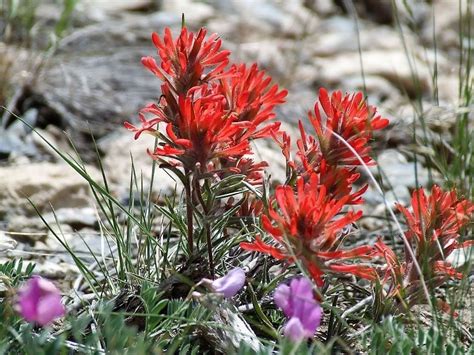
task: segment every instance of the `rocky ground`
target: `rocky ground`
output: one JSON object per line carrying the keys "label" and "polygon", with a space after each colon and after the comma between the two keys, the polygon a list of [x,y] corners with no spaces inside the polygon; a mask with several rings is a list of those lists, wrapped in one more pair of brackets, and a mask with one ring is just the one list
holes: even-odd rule
{"label": "rocky ground", "polygon": [[[250,63],[255,61],[290,92],[287,104],[278,109],[278,117],[294,132],[296,123],[313,106],[318,88],[322,86],[345,91],[366,90],[370,102],[392,121],[390,128],[378,136],[375,144],[380,169],[372,169],[375,174],[383,177],[388,201],[407,202],[410,189],[440,177],[423,165],[421,159],[414,174],[413,151],[424,153],[428,148],[413,143],[413,124],[422,113],[428,125],[442,134],[448,130],[457,106],[458,25],[459,21],[457,3],[450,0],[434,0],[432,5],[414,1],[394,1],[398,8],[395,12],[389,0],[362,0],[351,2],[339,0],[202,0],[153,1],[149,0],[82,0],[77,6],[72,21],[72,29],[59,43],[54,51],[45,52],[41,32],[37,38],[38,42],[27,49],[15,43],[0,43],[0,71],[9,82],[12,95],[3,104],[21,116],[63,152],[75,155],[68,141],[68,136],[75,142],[92,176],[100,177],[89,132],[95,135],[113,193],[120,199],[126,200],[130,177],[130,152],[136,168],[149,180],[151,161],[144,151],[153,144],[144,138],[136,142],[122,127],[123,121],[136,119],[138,109],[159,96],[159,81],[141,66],[140,57],[155,53],[149,36],[154,31],[161,33],[166,25],[177,31],[181,25],[181,13],[185,13],[186,23],[192,30],[204,26],[222,36],[225,47],[232,50],[233,61]],[[76,271],[70,258],[45,226],[27,199],[32,200],[47,222],[60,225],[61,232],[74,249],[85,251],[84,240],[93,250],[100,251],[103,246],[99,231],[98,214],[86,181],[69,167],[30,129],[4,112],[0,132],[0,259],[16,256],[39,261],[39,271],[52,278],[75,278]],[[281,179],[283,162],[276,148],[270,144],[257,147],[260,153],[272,166],[272,176]],[[370,215],[385,216],[383,198],[372,187],[366,195]],[[38,21],[46,25],[57,20],[61,10],[45,1],[38,9]],[[174,183],[165,173],[157,176],[162,195],[173,191]],[[363,220],[364,228],[375,231],[383,225],[377,217]],[[437,84],[432,81],[435,62],[437,66]]]}

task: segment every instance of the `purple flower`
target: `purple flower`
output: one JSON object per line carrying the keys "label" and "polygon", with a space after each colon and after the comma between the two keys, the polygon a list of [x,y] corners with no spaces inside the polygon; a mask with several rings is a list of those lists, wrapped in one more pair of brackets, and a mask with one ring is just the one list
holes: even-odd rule
{"label": "purple flower", "polygon": [[245,275],[244,270],[238,267],[233,269],[226,275],[213,281],[212,284],[212,288],[215,292],[223,294],[225,298],[230,298],[234,296],[243,286],[245,282]]}
{"label": "purple flower", "polygon": [[19,289],[18,306],[18,311],[24,319],[31,323],[36,323],[42,326],[49,324],[54,320],[65,315],[65,308],[61,301],[61,296],[60,292],[52,282],[38,276],[34,276],[26,282],[26,284]]}
{"label": "purple flower", "polygon": [[311,281],[303,276],[292,280],[289,286],[284,283],[278,286],[274,294],[274,299],[275,303],[289,319],[284,328],[284,335],[296,343],[306,338],[311,338],[320,324],[322,316],[322,310],[320,305],[314,298]]}

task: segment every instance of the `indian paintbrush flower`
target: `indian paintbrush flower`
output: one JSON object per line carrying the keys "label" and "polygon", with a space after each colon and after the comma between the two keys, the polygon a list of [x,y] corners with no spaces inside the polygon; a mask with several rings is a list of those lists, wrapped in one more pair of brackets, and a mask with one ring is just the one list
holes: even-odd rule
{"label": "indian paintbrush flower", "polygon": [[[385,244],[380,238],[375,245],[377,252],[385,259],[387,264],[382,270],[382,283],[387,285],[387,297],[401,297],[405,304],[412,305],[420,302],[424,299],[420,293],[420,286],[421,278],[415,266],[416,261],[420,266],[424,281],[432,288],[438,287],[448,279],[460,279],[464,276],[452,266],[446,259],[455,249],[460,249],[474,244],[474,240],[459,241],[461,228],[467,225],[474,211],[474,204],[469,200],[458,198],[455,190],[445,192],[439,186],[435,185],[431,188],[431,193],[428,197],[422,187],[412,193],[411,210],[399,204],[395,205],[406,219],[408,229],[405,233],[410,246],[414,251],[417,260],[413,260],[409,253],[405,250],[405,259],[400,260],[392,249]],[[443,309],[451,309],[448,305],[439,301]]]}
{"label": "indian paintbrush flower", "polygon": [[152,40],[157,49],[161,62],[159,66],[153,57],[142,57],[142,64],[160,79],[170,84],[174,92],[178,94],[183,94],[193,87],[201,84],[201,82],[216,79],[222,76],[225,68],[228,64],[230,51],[226,50],[221,50],[222,41],[218,38],[217,34],[212,34],[205,40],[207,32],[203,27],[197,33],[189,32],[185,26],[176,40],[173,40],[170,28],[165,28],[163,39],[156,33],[152,33]]}
{"label": "indian paintbrush flower", "polygon": [[[283,103],[287,94],[286,90],[280,90],[276,84],[271,85],[271,79],[255,65],[248,68],[244,65],[234,65],[227,69],[229,51],[220,50],[221,40],[212,34],[206,41],[206,29],[201,29],[196,35],[184,28],[177,39],[173,40],[171,31],[167,28],[162,39],[155,32],[152,37],[162,63],[158,65],[152,57],[145,57],[141,62],[164,82],[161,87],[162,95],[158,103],[148,105],[139,113],[140,127],[126,122],[125,127],[135,133],[136,140],[143,132],[152,134],[159,138],[158,147],[149,152],[152,158],[168,166],[182,166],[186,172],[195,172],[199,175],[214,174],[221,177],[227,172],[249,173],[248,181],[252,183],[261,183],[262,169],[266,166],[266,162],[253,163],[249,157],[252,153],[250,146],[252,140],[271,136],[280,128],[280,122],[266,123],[275,116],[273,110],[276,105]],[[164,124],[164,130],[159,130],[159,124]]]}
{"label": "indian paintbrush flower", "polygon": [[[411,200],[411,211],[400,204],[395,205],[406,218],[408,230],[405,234],[411,246],[415,252],[416,260],[421,267],[426,280],[432,280],[436,279],[438,284],[447,278],[462,279],[462,275],[445,260],[454,250],[464,248],[474,244],[474,240],[459,241],[461,228],[467,225],[474,212],[474,205],[471,201],[458,198],[455,190],[444,192],[439,186],[434,185],[428,197],[423,188],[414,191]],[[384,278],[386,280],[391,278],[398,284],[398,288],[404,288],[415,282],[419,281],[419,275],[409,254],[407,253],[404,262],[400,262],[394,252],[380,240],[374,245],[387,262],[387,266]]]}
{"label": "indian paintbrush flower", "polygon": [[[367,104],[361,92],[353,94],[347,94],[343,96],[341,91],[334,91],[330,97],[326,90],[321,88],[319,92],[319,101],[315,103],[314,113],[309,112],[309,120],[313,126],[318,140],[322,156],[330,165],[335,165],[356,166],[361,165],[360,161],[338,138],[334,136],[333,132],[337,134],[345,140],[358,154],[366,164],[372,164],[374,163],[370,155],[370,146],[368,143],[372,137],[373,131],[385,128],[389,123],[388,119],[384,118],[376,114],[376,108]],[[320,109],[321,107],[325,118],[321,113]]]}
{"label": "indian paintbrush flower", "polygon": [[268,212],[262,216],[263,229],[271,235],[276,245],[265,243],[257,236],[255,241],[249,243],[245,242],[241,243],[241,247],[246,250],[257,251],[271,255],[275,258],[294,262],[295,257],[302,261],[319,287],[323,284],[322,275],[326,272],[346,272],[371,280],[375,279],[376,273],[370,266],[351,264],[345,264],[338,262],[343,259],[360,258],[371,258],[374,254],[373,248],[366,245],[347,250],[339,250],[344,227],[358,220],[361,216],[361,212],[347,212],[338,217],[350,196],[346,196],[336,200],[328,196],[325,186],[320,184],[318,174],[312,174],[308,183],[302,177],[297,180],[296,192],[291,186],[277,186],[275,195],[270,201]]}

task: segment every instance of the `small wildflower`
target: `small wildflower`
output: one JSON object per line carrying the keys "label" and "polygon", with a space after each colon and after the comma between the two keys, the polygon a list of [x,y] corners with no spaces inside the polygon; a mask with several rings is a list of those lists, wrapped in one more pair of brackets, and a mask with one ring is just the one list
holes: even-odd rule
{"label": "small wildflower", "polygon": [[18,311],[25,320],[32,323],[36,323],[42,326],[47,325],[56,319],[65,315],[65,308],[61,301],[61,296],[60,292],[52,282],[38,276],[35,276],[28,280],[26,284],[19,290],[18,305]]}
{"label": "small wildflower", "polygon": [[280,308],[289,320],[284,327],[284,335],[293,341],[298,342],[304,339],[313,337],[320,324],[322,316],[322,309],[320,305],[314,298],[311,281],[304,277],[292,279],[290,285],[282,284],[278,286],[275,292],[274,297],[275,304]]}
{"label": "small wildflower", "polygon": [[211,287],[215,292],[220,293],[226,298],[230,298],[236,295],[242,288],[245,282],[245,273],[242,268],[237,267],[228,272],[226,275],[213,281]]}
{"label": "small wildflower", "polygon": [[[264,71],[258,69],[256,63],[249,67],[244,64],[239,65],[233,65],[230,70],[230,75],[224,79],[220,81],[219,89],[226,100],[228,109],[232,115],[237,117],[237,122],[251,126],[256,127],[275,117],[274,108],[278,105],[284,103],[288,92],[285,90],[280,90],[276,84],[271,85],[272,81],[271,77],[265,75]],[[278,131],[280,124],[278,121],[259,129],[253,133],[252,139],[257,138],[268,137],[274,132]]]}

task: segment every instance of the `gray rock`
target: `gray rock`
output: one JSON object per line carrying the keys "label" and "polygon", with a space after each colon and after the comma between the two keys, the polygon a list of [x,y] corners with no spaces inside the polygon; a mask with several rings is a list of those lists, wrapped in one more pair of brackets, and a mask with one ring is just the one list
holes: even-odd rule
{"label": "gray rock", "polygon": [[22,155],[33,156],[37,155],[37,151],[35,148],[35,146],[19,137],[18,132],[11,131],[8,129],[4,130],[0,127],[0,159],[6,159],[13,153]]}
{"label": "gray rock", "polygon": [[[151,40],[152,31],[162,33],[164,27],[170,25],[170,17],[161,23],[165,18],[152,14],[137,16],[127,16],[118,20],[110,20],[88,26],[76,31],[61,41],[56,55],[48,62],[37,81],[36,91],[43,93],[47,104],[62,115],[72,134],[93,132],[96,137],[103,135],[120,127],[124,121],[137,115],[138,110],[150,101],[155,100],[160,96],[160,81],[141,65],[140,60],[143,56],[157,54]],[[172,22],[178,28],[181,19],[175,15]]]}
{"label": "gray rock", "polygon": [[56,209],[54,213],[49,213],[42,216],[49,224],[61,223],[59,224],[66,224],[70,226],[75,230],[81,229],[85,227],[94,227],[98,224],[96,210],[91,207],[85,207],[83,208],[64,208]]}
{"label": "gray rock", "polygon": [[210,5],[204,2],[200,2],[188,0],[176,0],[172,1],[163,1],[162,10],[163,10],[171,15],[176,15],[180,17],[184,13],[186,22],[194,25],[198,25],[206,23],[207,21],[215,16],[215,12],[214,8]]}
{"label": "gray rock", "polygon": [[33,130],[28,126],[35,127],[37,122],[38,116],[38,110],[34,108],[30,108],[22,115],[22,119],[28,124],[26,124],[20,120],[17,120],[11,124],[8,128],[8,132],[17,136],[18,137],[24,137]]}
{"label": "gray rock", "polygon": [[0,231],[0,255],[3,255],[16,248],[17,244],[16,240],[6,235],[4,231]]}
{"label": "gray rock", "polygon": [[[410,65],[404,51],[395,50],[391,51],[387,50],[373,50],[362,53],[362,59],[364,67],[364,75],[375,76],[381,77],[388,81],[402,93],[406,92],[410,95],[415,95],[418,89],[416,83],[413,79],[413,73],[412,68],[416,68],[417,72],[418,80],[422,94],[430,92],[431,80],[427,65],[418,59],[412,58],[414,66]],[[345,79],[349,77],[361,77],[360,61],[360,57],[359,53],[346,53],[329,58],[322,58],[315,60],[315,65],[319,66],[320,80],[334,86],[342,86]]]}
{"label": "gray rock", "polygon": [[[405,196],[405,192],[402,192],[402,189],[413,189],[419,186],[427,186],[430,180],[428,170],[418,163],[415,175],[415,164],[412,162],[408,162],[404,155],[393,149],[389,149],[384,151],[379,155],[377,160],[378,166],[382,174],[384,185],[393,190],[401,196]],[[372,168],[374,173],[378,175],[379,173],[376,167]]]}
{"label": "gray rock", "polygon": [[[152,167],[153,160],[147,153],[147,149],[153,149],[155,140],[152,136],[144,134],[137,140],[134,140],[132,133],[124,130],[112,134],[100,141],[100,148],[105,154],[103,161],[104,168],[109,182],[113,185],[113,189],[118,196],[128,196],[128,191],[132,169],[132,164],[131,157],[133,157],[133,163],[138,180],[143,177],[144,188],[147,189],[151,181]],[[157,195],[167,195],[173,193],[176,183],[163,169],[156,169],[154,183]]]}
{"label": "gray rock", "polygon": [[56,262],[47,260],[40,263],[36,264],[35,273],[52,280],[71,280],[76,277],[79,273],[78,268],[74,264],[63,262]]}
{"label": "gray rock", "polygon": [[[312,45],[309,49],[315,56],[328,57],[343,53],[359,51],[359,44],[357,40],[348,40],[348,38],[357,38],[359,35],[360,45],[360,50],[365,51],[378,50],[382,49],[387,50],[401,50],[402,45],[399,34],[392,27],[367,25],[357,28],[352,19],[341,17],[334,17],[322,23],[317,29],[326,31],[324,36],[314,34],[308,38]],[[415,41],[411,38],[405,39],[411,44]]]}
{"label": "gray rock", "polygon": [[[41,213],[50,210],[50,203],[55,209],[66,208],[76,208],[89,207],[91,203],[88,183],[76,172],[70,167],[63,164],[41,163],[31,163],[26,165],[0,167],[0,187],[0,216],[10,215],[11,216],[18,215],[35,216],[34,210],[27,198],[31,199]],[[100,176],[94,168],[88,167],[89,173],[98,180]]]}

